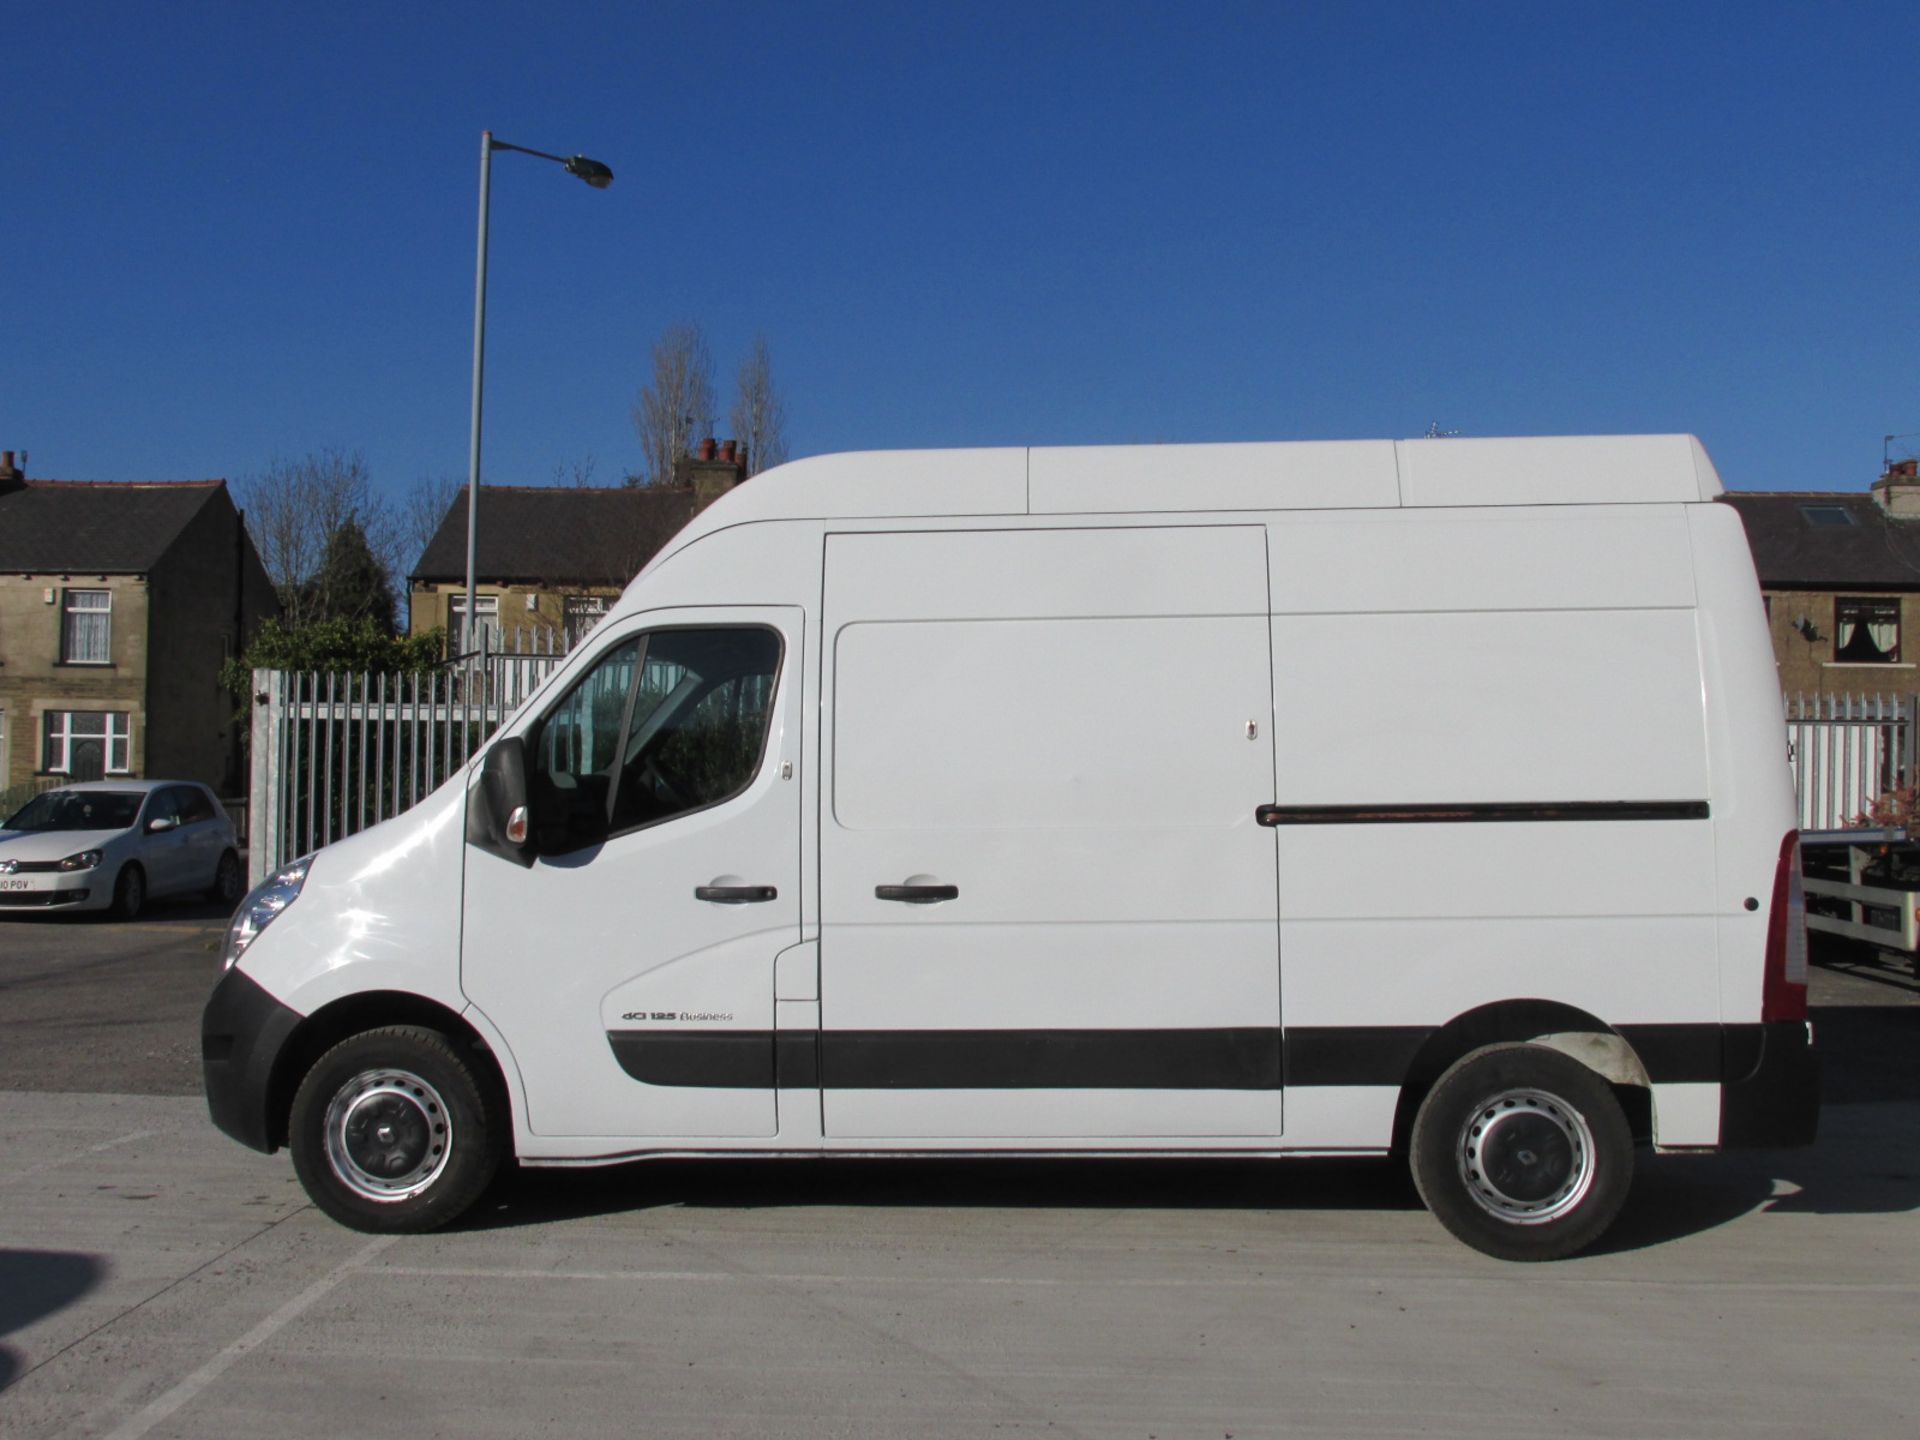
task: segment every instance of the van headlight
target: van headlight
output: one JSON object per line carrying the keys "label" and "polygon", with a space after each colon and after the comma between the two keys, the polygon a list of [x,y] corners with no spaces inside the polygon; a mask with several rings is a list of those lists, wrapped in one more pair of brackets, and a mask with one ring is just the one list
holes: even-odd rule
{"label": "van headlight", "polygon": [[102,862],[103,852],[99,849],[89,849],[67,857],[58,862],[58,869],[63,872],[83,871],[95,868]]}
{"label": "van headlight", "polygon": [[299,896],[306,880],[313,857],[310,853],[279,870],[250,892],[240,904],[229,926],[223,950],[222,970],[230,969],[258,935]]}

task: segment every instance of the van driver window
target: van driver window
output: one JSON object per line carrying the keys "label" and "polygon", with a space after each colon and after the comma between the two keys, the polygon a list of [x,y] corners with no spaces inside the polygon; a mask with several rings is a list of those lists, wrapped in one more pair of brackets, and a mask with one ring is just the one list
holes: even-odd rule
{"label": "van driver window", "polygon": [[641,646],[638,637],[617,645],[543,719],[532,752],[529,779],[533,813],[537,818],[539,847],[548,853],[561,853],[603,839],[618,747]]}
{"label": "van driver window", "polygon": [[531,748],[529,783],[539,849],[550,854],[580,849],[613,835],[719,803],[746,787],[757,771],[766,741],[781,648],[777,634],[758,628],[661,630],[623,642],[607,654],[542,720]]}
{"label": "van driver window", "polygon": [[621,831],[719,803],[745,787],[757,772],[768,733],[771,702],[779,667],[780,641],[771,630],[742,628],[657,631],[649,639],[612,810],[612,829]]}

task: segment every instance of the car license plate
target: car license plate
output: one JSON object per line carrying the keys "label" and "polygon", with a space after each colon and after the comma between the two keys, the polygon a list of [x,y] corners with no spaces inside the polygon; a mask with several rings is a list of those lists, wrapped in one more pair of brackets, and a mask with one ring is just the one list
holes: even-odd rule
{"label": "car license plate", "polygon": [[0,891],[24,891],[34,888],[32,880],[13,878],[0,878]]}

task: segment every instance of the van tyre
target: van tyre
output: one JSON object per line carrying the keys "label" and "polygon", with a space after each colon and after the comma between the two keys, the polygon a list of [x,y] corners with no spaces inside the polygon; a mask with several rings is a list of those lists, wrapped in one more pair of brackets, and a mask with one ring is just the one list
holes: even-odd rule
{"label": "van tyre", "polygon": [[296,1171],[312,1202],[341,1224],[370,1233],[419,1233],[436,1229],[456,1219],[478,1199],[499,1169],[507,1117],[476,1070],[445,1035],[422,1027],[394,1026],[358,1034],[329,1049],[306,1074],[295,1095],[289,1121],[289,1144]]}
{"label": "van tyre", "polygon": [[147,890],[144,872],[139,864],[130,862],[123,866],[116,876],[110,912],[115,919],[126,921],[134,919],[144,908]]}
{"label": "van tyre", "polygon": [[1595,1242],[1614,1221],[1631,1186],[1633,1143],[1624,1113],[1606,1082],[1584,1065],[1559,1052],[1533,1045],[1508,1043],[1475,1050],[1446,1071],[1427,1094],[1415,1120],[1410,1147],[1412,1176],[1423,1201],[1443,1226],[1464,1243],[1497,1258],[1519,1261],[1552,1260],[1574,1255]]}

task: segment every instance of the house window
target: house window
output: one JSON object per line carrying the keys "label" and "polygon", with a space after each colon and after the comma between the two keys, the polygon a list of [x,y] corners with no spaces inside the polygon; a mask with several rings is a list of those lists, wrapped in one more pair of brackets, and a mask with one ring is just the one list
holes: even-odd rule
{"label": "house window", "polygon": [[[475,612],[478,623],[491,645],[496,645],[500,634],[499,617],[499,595],[476,595]],[[465,596],[462,591],[448,595],[449,634],[455,644],[459,644],[464,636]]]}
{"label": "house window", "polygon": [[69,589],[64,592],[62,659],[64,663],[105,665],[111,663],[111,592],[103,589]]}
{"label": "house window", "polygon": [[1802,515],[1808,525],[1815,528],[1842,528],[1854,525],[1856,521],[1846,507],[1839,505],[1824,505],[1815,504],[1800,506]]}
{"label": "house window", "polygon": [[1894,663],[1900,659],[1900,601],[1893,599],[1873,599],[1854,597],[1837,597],[1835,601],[1835,660],[1844,663]]}
{"label": "house window", "polygon": [[130,771],[130,716],[125,712],[52,711],[45,714],[45,771],[83,781],[98,779],[108,774],[124,774]]}
{"label": "house window", "polygon": [[564,624],[565,633],[571,643],[578,643],[607,612],[609,602],[606,596],[565,596],[563,602]]}

